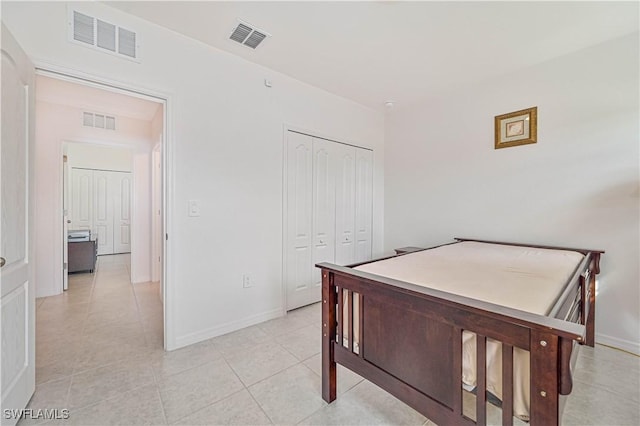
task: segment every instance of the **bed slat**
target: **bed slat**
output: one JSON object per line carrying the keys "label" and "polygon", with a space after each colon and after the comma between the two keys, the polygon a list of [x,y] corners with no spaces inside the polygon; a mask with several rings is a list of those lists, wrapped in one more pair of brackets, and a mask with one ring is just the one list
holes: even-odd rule
{"label": "bed slat", "polygon": [[344,290],[340,287],[336,286],[336,292],[338,296],[337,323],[337,335],[336,340],[338,344],[343,345],[343,340],[344,324],[343,320],[344,304]]}
{"label": "bed slat", "polygon": [[359,321],[359,341],[358,339],[359,344],[358,353],[361,358],[364,358],[364,353],[363,349],[364,345],[364,328],[363,324],[364,314],[364,299],[362,294],[358,293],[359,300],[358,307],[359,313],[358,317]]}
{"label": "bed slat", "polygon": [[486,336],[481,335],[477,335],[476,347],[477,361],[477,375],[476,398],[476,423],[481,426],[486,426]]}
{"label": "bed slat", "polygon": [[452,337],[453,344],[453,375],[452,373],[454,395],[453,398],[453,411],[456,415],[461,416],[463,412],[462,395],[462,350],[462,329],[458,327],[453,327],[453,339]]}
{"label": "bed slat", "polygon": [[502,422],[503,426],[513,426],[513,346],[502,343]]}
{"label": "bed slat", "polygon": [[347,292],[347,304],[348,314],[347,318],[348,348],[350,352],[353,352],[353,341],[354,343],[353,332],[353,291],[348,289]]}

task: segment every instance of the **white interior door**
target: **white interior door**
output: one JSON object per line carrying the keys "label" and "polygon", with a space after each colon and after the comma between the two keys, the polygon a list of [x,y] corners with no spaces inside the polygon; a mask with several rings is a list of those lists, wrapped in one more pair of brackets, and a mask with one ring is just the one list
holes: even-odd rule
{"label": "white interior door", "polygon": [[321,271],[314,265],[321,262],[335,262],[335,195],[336,166],[338,157],[338,144],[326,140],[314,138],[313,143],[313,233],[314,237],[313,246],[313,261],[311,266],[313,279],[313,289],[310,295],[310,304],[321,299]]}
{"label": "white interior door", "polygon": [[355,154],[356,148],[351,146],[338,144],[339,153],[337,166],[336,177],[336,256],[335,263],[342,265],[347,265],[355,262],[355,243],[354,239],[355,229]]}
{"label": "white interior door", "polygon": [[29,202],[33,199],[30,169],[30,154],[32,150],[33,120],[33,92],[34,70],[26,55],[2,23],[2,36],[1,83],[2,87],[1,110],[0,175],[1,179],[0,214],[1,218],[0,235],[0,318],[1,362],[0,371],[1,391],[0,410],[3,424],[13,425],[19,420],[16,416],[5,418],[5,410],[19,410],[26,406],[35,389],[35,307],[34,286],[30,262],[32,250],[29,234],[33,217]]}
{"label": "white interior door", "polygon": [[372,257],[372,219],[373,199],[372,182],[373,174],[372,170],[373,166],[373,155],[372,151],[366,149],[356,148],[355,198],[355,236],[356,240],[355,249],[355,262],[369,261]]}
{"label": "white interior door", "polygon": [[93,200],[93,170],[76,168],[72,168],[71,173],[71,195],[70,199],[71,225],[71,230],[87,229],[93,231],[93,217],[94,213]]}
{"label": "white interior door", "polygon": [[131,243],[130,239],[131,231],[131,192],[132,184],[131,173],[125,172],[111,172],[112,185],[111,185],[114,216],[113,221],[114,230],[113,243],[113,253],[127,253],[131,251]]}
{"label": "white interior door", "polygon": [[98,255],[114,254],[114,213],[112,197],[113,191],[113,180],[110,172],[94,170],[93,173],[93,190],[94,206],[93,227],[98,240]]}
{"label": "white interior door", "polygon": [[312,188],[313,176],[312,171],[313,155],[313,143],[311,137],[288,131],[287,148],[287,233],[285,260],[286,269],[287,311],[292,309],[309,304],[312,298],[312,271],[311,267],[313,258],[312,209]]}

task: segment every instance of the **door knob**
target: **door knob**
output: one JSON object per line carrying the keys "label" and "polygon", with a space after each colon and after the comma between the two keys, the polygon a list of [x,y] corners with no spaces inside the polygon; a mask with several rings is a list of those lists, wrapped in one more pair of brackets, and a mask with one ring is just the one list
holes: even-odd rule
{"label": "door knob", "polygon": [[4,266],[6,262],[5,258],[4,257],[0,257],[0,268]]}

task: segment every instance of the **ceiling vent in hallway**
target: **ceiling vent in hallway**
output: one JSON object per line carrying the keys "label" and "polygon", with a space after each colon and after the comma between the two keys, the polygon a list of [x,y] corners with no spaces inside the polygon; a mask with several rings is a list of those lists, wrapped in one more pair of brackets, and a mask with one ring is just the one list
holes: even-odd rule
{"label": "ceiling vent in hallway", "polygon": [[106,53],[111,53],[117,56],[135,60],[139,60],[139,49],[137,37],[137,33],[132,31],[74,10],[71,10],[69,18],[69,37],[71,41],[99,50]]}
{"label": "ceiling vent in hallway", "polygon": [[231,35],[230,34],[230,39],[253,49],[257,48],[266,38],[271,35],[262,30],[258,29],[251,25],[247,23],[242,21],[238,21],[238,25],[234,29]]}
{"label": "ceiling vent in hallway", "polygon": [[83,112],[83,126],[99,128],[109,130],[115,130],[116,123],[116,119],[114,116],[110,116],[102,114],[87,112]]}

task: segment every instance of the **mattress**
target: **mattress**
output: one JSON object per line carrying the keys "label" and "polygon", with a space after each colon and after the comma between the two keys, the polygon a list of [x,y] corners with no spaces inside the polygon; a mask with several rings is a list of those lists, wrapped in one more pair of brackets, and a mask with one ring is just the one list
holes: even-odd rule
{"label": "mattress", "polygon": [[[378,275],[541,315],[547,315],[563,288],[584,257],[581,253],[570,251],[473,242],[463,242],[408,254],[359,266],[354,269]],[[514,415],[527,421],[529,415],[529,352],[514,347]],[[501,343],[487,338],[487,390],[502,400],[502,370]],[[476,335],[466,330],[463,334],[463,385],[468,390],[476,387]],[[354,305],[354,350],[358,352],[358,308]],[[348,333],[345,325],[343,335],[348,342]],[[353,298],[356,305],[359,299]],[[345,317],[347,305],[345,300]]]}

